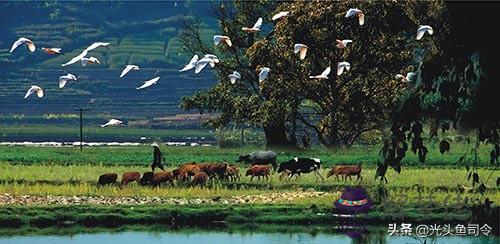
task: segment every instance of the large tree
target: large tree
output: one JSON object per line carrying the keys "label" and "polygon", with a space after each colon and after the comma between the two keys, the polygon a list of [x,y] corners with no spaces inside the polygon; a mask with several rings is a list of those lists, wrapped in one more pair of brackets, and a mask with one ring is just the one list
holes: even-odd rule
{"label": "large tree", "polygon": [[[182,107],[186,109],[198,109],[201,113],[208,112],[214,112],[218,114],[216,118],[209,120],[207,124],[212,127],[220,127],[233,123],[260,127],[264,130],[268,146],[288,147],[295,145],[294,129],[290,129],[290,122],[295,120],[290,114],[291,106],[286,97],[273,97],[259,87],[257,67],[251,63],[246,54],[246,49],[253,45],[256,39],[272,37],[272,33],[266,22],[261,32],[249,34],[240,30],[244,26],[252,26],[260,16],[268,21],[277,4],[269,2],[264,4],[254,1],[240,1],[236,2],[221,3],[213,7],[213,15],[218,21],[220,30],[218,34],[230,36],[232,43],[232,47],[222,45],[215,48],[211,40],[207,43],[203,41],[200,31],[201,24],[199,19],[186,24],[180,36],[186,50],[191,54],[203,55],[209,53],[216,54],[221,61],[215,67],[218,83],[213,87],[205,91],[199,92],[192,96],[183,98]],[[238,71],[242,77],[235,85],[231,84],[228,75],[234,71]]]}
{"label": "large tree", "polygon": [[[398,103],[401,93],[414,87],[414,83],[406,83],[394,78],[396,74],[417,70],[421,61],[419,50],[425,49],[427,60],[431,60],[440,53],[439,45],[446,36],[446,27],[444,20],[444,8],[442,2],[405,2],[401,3],[385,2],[324,2],[312,3],[303,1],[280,5],[277,10],[290,11],[290,15],[275,26],[273,39],[260,39],[247,52],[255,65],[264,65],[271,68],[272,73],[265,85],[269,84],[269,92],[277,97],[288,96],[294,98],[296,107],[296,118],[316,131],[320,142],[326,146],[350,145],[361,132],[378,128],[389,118]],[[415,40],[416,31],[418,24],[428,24],[439,30],[431,37],[427,37],[420,41]],[[365,13],[365,24],[360,26],[356,18],[345,18],[345,13],[352,7],[361,8]],[[298,56],[292,52],[295,43],[302,43],[309,47],[305,60],[300,61]],[[310,79],[308,76],[321,73],[328,65],[333,69],[328,80]],[[351,70],[340,75],[336,74],[337,62],[346,61],[351,64]],[[344,49],[337,48],[335,39],[352,39],[353,43]]]}
{"label": "large tree", "polygon": [[[216,67],[219,83],[214,87],[183,100],[183,106],[187,109],[197,108],[202,112],[218,112],[220,116],[209,123],[213,126],[223,126],[231,122],[261,125],[265,131],[268,144],[294,144],[297,126],[306,125],[315,131],[321,143],[329,147],[344,144],[351,144],[360,133],[377,127],[390,116],[395,109],[400,95],[406,90],[413,89],[414,84],[394,79],[395,74],[417,71],[421,62],[431,60],[441,52],[439,46],[446,37],[447,29],[444,19],[444,6],[442,2],[420,2],[414,1],[398,3],[388,2],[312,2],[300,1],[289,2],[251,1],[238,1],[233,4],[223,4],[215,10],[220,26],[220,33],[232,37],[233,48],[223,46],[214,51],[213,45],[203,42],[195,25],[186,28],[181,36],[187,50],[193,53],[216,53],[222,60]],[[419,24],[429,24],[440,31],[420,41],[415,40],[416,30]],[[366,23],[361,27],[355,18],[344,18],[347,9],[354,7],[362,9],[366,16]],[[265,21],[260,33],[250,34],[241,31],[241,27],[252,25],[261,16]],[[302,43],[309,47],[306,59],[302,61],[293,51],[294,43]],[[351,70],[337,77],[335,68],[340,61],[351,62]],[[331,66],[332,72],[327,80],[310,79],[309,75],[320,74],[327,66]],[[269,78],[259,85],[257,74],[261,67],[270,67]],[[234,69],[242,73],[242,80],[231,86],[227,77]],[[342,51],[336,47],[335,39],[352,39],[354,43]],[[274,22],[270,21],[271,16],[279,11],[289,11],[289,16]]]}

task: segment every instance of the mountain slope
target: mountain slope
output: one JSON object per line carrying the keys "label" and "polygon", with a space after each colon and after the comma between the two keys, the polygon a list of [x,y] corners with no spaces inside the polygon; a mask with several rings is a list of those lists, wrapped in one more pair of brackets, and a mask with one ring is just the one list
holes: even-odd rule
{"label": "mountain slope", "polygon": [[[93,113],[142,116],[156,116],[180,113],[178,105],[182,96],[190,95],[196,91],[210,86],[216,81],[209,68],[196,76],[193,72],[180,73],[177,71],[191,58],[183,53],[181,44],[177,38],[178,30],[196,14],[207,20],[202,32],[208,43],[215,30],[215,22],[208,17],[204,11],[210,7],[209,2],[178,2],[176,7],[173,2],[116,2],[112,1],[86,2],[0,2],[0,7],[6,14],[0,17],[0,67],[4,67],[0,71],[0,114],[28,114],[73,113],[75,107],[90,107]],[[97,41],[111,42],[109,47],[96,49],[88,55],[98,57],[102,64],[83,67],[78,63],[65,67],[60,66],[77,55],[90,44]],[[37,52],[31,53],[22,45],[10,55],[9,50],[13,42],[23,36],[32,39],[37,46]],[[23,99],[24,94],[33,83],[45,89],[45,97],[41,99],[34,97]],[[79,77],[79,83],[69,82],[64,89],[58,89],[58,77],[69,72]],[[158,84],[147,89],[138,91],[134,88],[156,75],[162,76]],[[135,64],[140,66],[141,70],[132,72],[120,80],[119,75],[125,64]],[[50,56],[40,50],[44,47],[61,47],[66,55]]]}

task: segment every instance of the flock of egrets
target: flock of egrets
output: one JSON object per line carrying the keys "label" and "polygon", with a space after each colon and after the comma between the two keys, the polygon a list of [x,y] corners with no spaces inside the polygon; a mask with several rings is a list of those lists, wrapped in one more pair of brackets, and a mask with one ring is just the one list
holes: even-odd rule
{"label": "flock of egrets", "polygon": [[[212,54],[206,54],[200,59],[197,54],[192,57],[188,64],[183,67],[179,72],[183,72],[193,69],[195,73],[199,73],[208,65],[213,68],[219,61],[218,57]],[[88,57],[89,52],[100,47],[107,47],[111,43],[99,42],[95,42],[84,50],[78,55],[66,63],[62,64],[63,67],[80,62],[83,67],[89,64],[101,64],[97,58],[92,56]],[[10,54],[18,47],[24,43],[30,52],[35,52],[36,48],[33,41],[25,37],[21,37],[11,46]],[[356,8],[351,8],[346,13],[345,18],[357,17],[359,25],[363,25],[365,21],[365,16],[364,12]],[[78,82],[77,76],[69,73],[59,77],[59,88],[63,89],[68,82]],[[300,43],[295,43],[293,51],[295,54],[299,54],[299,58],[302,60],[306,58],[308,46]],[[419,25],[417,31],[416,39],[419,40],[423,37],[425,33],[432,35],[433,31],[432,27],[428,25]],[[230,37],[222,35],[214,35],[213,40],[215,45],[225,44],[231,47],[232,43]],[[35,93],[40,98],[44,96],[44,91],[40,86],[32,85],[24,96],[26,98]],[[259,18],[252,27],[242,27],[241,30],[250,33],[259,32],[263,22],[263,18]],[[337,62],[337,75],[341,75],[344,71],[350,71],[350,63],[345,61]],[[259,83],[262,83],[268,76],[271,68],[263,67],[258,71]],[[331,69],[329,65],[321,74],[308,76],[312,79],[328,79]],[[157,83],[160,77],[158,76],[146,81],[140,86],[135,89],[139,90],[149,87]],[[50,55],[58,55],[63,54],[61,48],[49,48],[43,47],[41,50]],[[130,64],[123,69],[120,75],[120,79],[131,71],[140,70],[139,66]],[[336,47],[340,49],[346,48],[353,41],[349,39],[341,40],[337,39]],[[239,71],[235,71],[228,75],[231,84],[235,84],[238,79],[242,79]],[[271,20],[275,21],[287,17],[290,11],[281,11],[273,16]],[[398,74],[394,77],[408,83],[414,74],[413,72],[409,72],[406,76]],[[114,125],[120,125],[124,123],[117,119],[111,119],[100,127],[104,127]]]}
{"label": "flock of egrets", "polygon": [[[199,59],[198,55],[194,55],[189,62],[180,72],[195,69],[195,73],[199,73],[209,63],[212,68],[220,61],[214,54],[206,54],[203,58]],[[357,17],[359,25],[363,25],[365,21],[365,15],[362,10],[355,8],[351,8],[346,13],[345,18]],[[295,54],[299,54],[301,60],[305,59],[309,47],[307,45],[300,43],[295,43],[293,51]],[[419,40],[427,33],[431,35],[433,34],[433,29],[428,25],[419,25],[417,31],[416,39]],[[222,35],[214,35],[213,40],[215,45],[224,44],[230,46],[231,48],[232,44],[230,37]],[[259,32],[263,22],[263,18],[259,18],[252,27],[242,27],[241,30],[250,33]],[[342,61],[337,63],[337,75],[341,75],[344,71],[349,71],[351,66],[349,62]],[[312,79],[327,79],[331,71],[331,67],[329,65],[321,74],[308,76]],[[259,83],[263,82],[268,76],[271,69],[267,67],[262,67],[259,71]],[[348,39],[341,40],[337,39],[336,47],[340,49],[347,48],[348,45],[354,41]],[[399,74],[394,77],[397,79],[408,83],[412,78],[414,74],[413,72],[409,72],[406,76]],[[237,71],[232,71],[234,72],[228,75],[231,84],[235,84],[238,79],[241,79],[241,74]],[[276,21],[289,15],[290,11],[281,11],[273,16],[271,20]]]}

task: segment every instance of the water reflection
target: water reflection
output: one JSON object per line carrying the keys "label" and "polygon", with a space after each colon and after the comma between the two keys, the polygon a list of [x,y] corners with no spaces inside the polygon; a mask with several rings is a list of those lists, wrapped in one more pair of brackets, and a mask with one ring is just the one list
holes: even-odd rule
{"label": "water reflection", "polygon": [[[388,236],[385,229],[381,227],[377,228],[370,227],[359,231],[357,235],[336,229],[328,227],[317,227],[303,228],[303,232],[287,232],[287,226],[281,226],[252,231],[244,227],[233,229],[219,228],[214,230],[185,228],[175,229],[156,227],[147,232],[145,227],[136,230],[126,229],[115,230],[83,229],[76,230],[66,229],[34,229],[21,231],[0,229],[0,243],[19,244],[23,243],[38,244],[64,244],[68,243],[81,244],[97,243],[118,244],[174,243],[189,244],[211,243],[230,244],[260,244],[305,243],[309,244],[356,243],[424,243],[424,241],[410,237],[394,237]],[[484,243],[499,244],[498,237],[443,237],[433,239],[427,238],[425,243]],[[297,230],[297,227],[291,227],[292,230]]]}

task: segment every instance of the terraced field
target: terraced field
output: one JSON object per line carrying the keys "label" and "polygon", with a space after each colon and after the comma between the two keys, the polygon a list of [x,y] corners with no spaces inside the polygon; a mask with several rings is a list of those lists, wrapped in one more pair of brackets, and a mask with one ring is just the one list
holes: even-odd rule
{"label": "terraced field", "polygon": [[[191,56],[182,52],[182,45],[177,37],[180,27],[195,14],[208,14],[201,11],[180,7],[174,10],[169,2],[147,4],[150,11],[147,15],[134,15],[138,3],[124,3],[113,9],[109,7],[107,2],[100,3],[88,3],[82,7],[86,11],[82,11],[69,3],[52,6],[30,6],[17,3],[26,10],[27,15],[34,15],[33,20],[25,17],[16,22],[14,16],[7,15],[0,18],[5,20],[5,28],[0,31],[0,64],[3,68],[0,72],[0,114],[25,114],[29,115],[63,113],[74,113],[74,109],[81,106],[90,108],[93,114],[106,114],[120,116],[152,117],[170,115],[180,113],[179,105],[181,97],[191,95],[196,91],[212,86],[215,81],[213,74],[208,69],[200,74],[188,73],[179,74],[178,69],[189,60]],[[89,55],[98,58],[102,64],[83,67],[78,63],[65,67],[60,66],[77,55],[94,41],[111,42],[110,47],[93,50]],[[38,48],[35,53],[30,53],[22,46],[12,54],[9,53],[11,42],[22,36],[34,40]],[[211,17],[202,16],[203,24],[201,34],[210,43],[216,23]],[[58,77],[69,72],[78,76],[79,83],[69,83],[64,89],[58,89]],[[45,89],[45,96],[42,100],[35,97],[23,98],[28,88],[35,84]],[[135,89],[144,81],[152,78],[158,74],[161,78],[157,85],[141,91]],[[140,71],[132,72],[120,80],[119,75],[125,64],[135,64],[141,67]],[[38,50],[43,47],[62,47],[65,55],[51,56]],[[96,14],[107,10],[107,15]],[[9,3],[2,3],[6,8],[10,7]]]}
{"label": "terraced field", "polygon": [[[93,113],[104,113],[108,112],[114,115],[124,115],[129,114],[134,115],[155,116],[179,113],[180,97],[192,94],[197,90],[205,89],[214,83],[214,79],[209,72],[197,75],[192,74],[180,75],[173,69],[158,69],[161,78],[157,85],[147,89],[139,91],[135,89],[143,81],[154,77],[157,69],[144,69],[130,74],[122,79],[118,79],[121,69],[94,69],[90,68],[77,70],[70,69],[66,70],[59,69],[55,70],[22,70],[17,73],[10,73],[9,75],[16,78],[5,83],[0,89],[1,96],[0,107],[0,114],[15,113],[42,114],[47,112],[54,113],[74,113],[74,108],[82,106],[90,108]],[[45,88],[45,96],[42,100],[35,97],[23,98],[25,92],[33,83]],[[77,75],[80,81],[76,83],[70,83],[63,89],[58,89],[58,77],[66,73],[66,71]]]}

